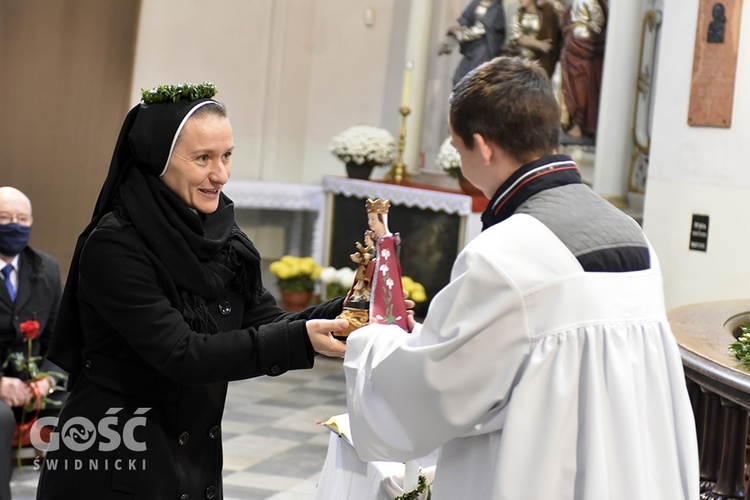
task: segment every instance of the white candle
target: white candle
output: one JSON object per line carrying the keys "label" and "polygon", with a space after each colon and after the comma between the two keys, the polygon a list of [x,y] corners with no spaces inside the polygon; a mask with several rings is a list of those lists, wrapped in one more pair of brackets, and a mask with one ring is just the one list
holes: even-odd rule
{"label": "white candle", "polygon": [[405,463],[404,489],[404,493],[407,493],[417,488],[418,484],[419,476],[419,466],[416,460],[412,460]]}
{"label": "white candle", "polygon": [[408,61],[406,65],[403,84],[402,91],[401,107],[409,108],[410,93],[411,89],[411,85],[412,71],[413,65],[412,61]]}

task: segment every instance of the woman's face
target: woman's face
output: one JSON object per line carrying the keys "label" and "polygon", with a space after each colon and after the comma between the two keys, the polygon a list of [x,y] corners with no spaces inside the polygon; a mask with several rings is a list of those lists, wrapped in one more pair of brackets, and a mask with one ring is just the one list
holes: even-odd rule
{"label": "woman's face", "polygon": [[162,178],[163,182],[191,208],[205,214],[213,213],[218,207],[221,190],[231,176],[231,156],[234,148],[232,128],[227,118],[210,114],[197,117],[191,117],[184,126],[168,164],[168,168]]}

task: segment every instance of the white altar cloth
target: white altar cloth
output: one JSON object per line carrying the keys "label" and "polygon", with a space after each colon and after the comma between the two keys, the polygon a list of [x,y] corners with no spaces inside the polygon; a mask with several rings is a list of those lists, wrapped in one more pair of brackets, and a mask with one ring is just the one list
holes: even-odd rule
{"label": "white altar cloth", "polygon": [[324,262],[323,245],[324,196],[321,186],[316,185],[285,183],[238,179],[233,179],[224,186],[223,190],[233,201],[237,209],[272,210],[282,210],[292,212],[291,230],[288,231],[288,254],[299,256],[304,255],[302,238],[304,222],[303,213],[308,212],[315,214],[314,226],[312,230],[311,256],[319,263]]}

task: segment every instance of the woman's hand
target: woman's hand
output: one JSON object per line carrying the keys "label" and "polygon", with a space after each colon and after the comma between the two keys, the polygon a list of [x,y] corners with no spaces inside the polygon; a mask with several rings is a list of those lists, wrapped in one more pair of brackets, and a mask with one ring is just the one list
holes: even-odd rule
{"label": "woman's hand", "polygon": [[404,303],[407,314],[407,324],[408,332],[411,333],[416,325],[416,321],[414,317],[414,313],[413,309],[416,304],[413,300],[408,299],[409,295],[409,291],[403,290],[404,298]]}
{"label": "woman's hand", "polygon": [[[412,332],[416,323],[416,321],[414,317],[414,313],[413,309],[415,306],[415,301],[405,298],[404,302],[405,304],[407,315],[407,321],[408,331]],[[405,297],[408,296],[408,292],[404,292]]]}
{"label": "woman's hand", "polygon": [[342,342],[333,338],[333,333],[340,332],[344,332],[349,326],[349,322],[344,319],[325,320],[320,319],[306,321],[306,329],[312,344],[315,351],[326,356],[343,358],[345,353],[346,345]]}

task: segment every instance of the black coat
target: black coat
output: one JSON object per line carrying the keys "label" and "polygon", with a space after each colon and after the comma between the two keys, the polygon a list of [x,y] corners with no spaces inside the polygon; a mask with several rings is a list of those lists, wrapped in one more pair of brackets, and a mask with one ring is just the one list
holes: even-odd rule
{"label": "black coat", "polygon": [[57,430],[61,443],[59,450],[48,452],[38,494],[38,499],[185,499],[222,498],[222,464],[221,423],[228,381],[264,375],[277,376],[291,369],[312,368],[314,353],[304,325],[306,318],[332,318],[341,312],[341,298],[293,315],[284,313],[267,290],[254,305],[228,289],[214,300],[206,303],[221,332],[213,335],[192,331],[183,318],[179,293],[162,263],[149,251],[131,223],[111,214],[105,217],[88,239],[81,256],[78,300],[85,343],[83,350],[84,367],[61,414]]}
{"label": "black coat", "polygon": [[[27,346],[20,330],[20,324],[29,320],[37,320],[40,325],[40,336],[32,342],[32,355],[45,357],[58,312],[62,290],[60,270],[57,262],[52,256],[27,246],[19,255],[19,280],[15,302],[11,302],[6,286],[0,286],[0,364],[4,363],[10,353],[20,351],[26,354]],[[26,374],[16,372],[11,365],[0,371],[0,375],[3,375],[26,379]],[[40,365],[42,370],[57,369],[44,360]]]}

